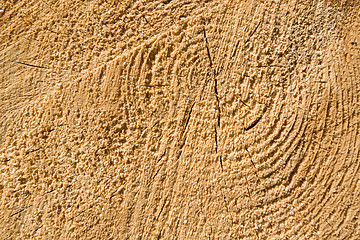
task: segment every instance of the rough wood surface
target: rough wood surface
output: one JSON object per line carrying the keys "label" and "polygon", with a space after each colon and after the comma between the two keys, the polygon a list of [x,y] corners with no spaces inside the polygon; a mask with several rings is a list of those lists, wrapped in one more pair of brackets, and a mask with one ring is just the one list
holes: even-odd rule
{"label": "rough wood surface", "polygon": [[232,0],[227,1],[173,0],[108,1],[104,0],[71,1],[61,0],[1,0],[0,6],[0,239],[354,239],[360,239],[360,13],[360,1]]}

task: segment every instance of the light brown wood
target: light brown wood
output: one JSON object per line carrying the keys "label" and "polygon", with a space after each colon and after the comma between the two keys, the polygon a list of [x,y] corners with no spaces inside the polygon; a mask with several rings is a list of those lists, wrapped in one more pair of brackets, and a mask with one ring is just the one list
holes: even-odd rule
{"label": "light brown wood", "polygon": [[111,1],[97,0],[81,1],[20,0],[0,2],[0,239],[360,239],[360,171],[360,30],[359,1],[277,1],[273,0],[185,1]]}

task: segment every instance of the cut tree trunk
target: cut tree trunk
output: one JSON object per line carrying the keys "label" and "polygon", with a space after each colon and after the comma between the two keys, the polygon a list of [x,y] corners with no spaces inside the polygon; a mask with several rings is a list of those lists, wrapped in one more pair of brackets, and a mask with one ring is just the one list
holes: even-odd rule
{"label": "cut tree trunk", "polygon": [[278,0],[226,1],[175,0],[171,1],[107,1],[97,0],[81,1],[17,0],[0,4],[0,224],[0,239],[360,239],[360,13],[360,1],[282,1]]}

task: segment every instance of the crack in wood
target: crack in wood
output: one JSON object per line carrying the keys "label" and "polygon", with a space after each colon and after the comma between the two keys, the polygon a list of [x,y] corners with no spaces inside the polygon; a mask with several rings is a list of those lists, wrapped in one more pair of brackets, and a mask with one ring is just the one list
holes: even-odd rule
{"label": "crack in wood", "polygon": [[41,66],[39,66],[31,64],[21,62],[15,61],[11,61],[14,63],[20,64],[25,66],[37,68],[44,69],[48,69],[48,68]]}
{"label": "crack in wood", "polygon": [[[221,115],[220,102],[218,90],[218,83],[217,78],[216,78],[218,73],[213,69],[213,64],[210,52],[209,46],[209,42],[207,38],[205,27],[204,25],[203,27],[203,35],[204,37],[206,50],[209,61],[210,68],[212,71],[214,83],[214,92],[216,100],[216,106],[217,122],[217,126],[216,124],[214,129],[215,135],[214,134],[215,141],[215,148],[216,156],[218,153],[218,135],[217,128],[220,128],[221,124]],[[221,166],[221,168],[223,172],[223,165],[222,156],[219,156],[220,168]]]}
{"label": "crack in wood", "polygon": [[251,125],[245,128],[246,132],[247,131],[255,127],[259,122],[262,118],[262,115],[256,119]]}
{"label": "crack in wood", "polygon": [[18,211],[10,215],[10,217],[12,217],[21,213],[25,211],[33,205],[29,205],[29,206]]}
{"label": "crack in wood", "polygon": [[[244,41],[244,46],[249,42],[251,38],[255,33],[263,21],[263,18],[262,18],[254,29],[249,35],[249,36],[245,42]],[[234,58],[237,52],[237,50],[240,44],[240,40],[238,40],[234,48],[233,55],[232,53],[231,58]]]}
{"label": "crack in wood", "polygon": [[255,163],[254,163],[251,155],[248,149],[247,148],[246,146],[245,149],[248,154],[250,158],[251,163],[254,168],[255,174],[259,181],[260,181],[260,179],[257,173],[257,171]]}

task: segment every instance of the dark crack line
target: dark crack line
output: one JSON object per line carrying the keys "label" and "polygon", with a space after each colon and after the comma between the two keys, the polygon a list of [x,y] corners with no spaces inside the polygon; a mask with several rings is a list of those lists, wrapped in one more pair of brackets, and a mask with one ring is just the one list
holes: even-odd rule
{"label": "dark crack line", "polygon": [[249,67],[260,68],[277,68],[275,67],[280,68],[288,68],[286,66],[278,65],[259,65],[255,66],[251,66]]}
{"label": "dark crack line", "polygon": [[167,196],[164,201],[164,204],[162,206],[162,208],[161,208],[159,213],[156,219],[160,219],[159,218],[161,214],[164,209],[167,202]]}
{"label": "dark crack line", "polygon": [[42,225],[38,227],[33,231],[33,235],[34,234],[45,225]]}
{"label": "dark crack line", "polygon": [[153,28],[154,26],[149,22],[145,16],[146,15],[141,16],[144,18],[145,22]]}
{"label": "dark crack line", "polygon": [[110,200],[114,197],[116,196],[116,195],[119,191],[121,187],[120,187],[116,190],[115,190],[109,198]]}
{"label": "dark crack line", "polygon": [[61,124],[57,126],[54,126],[56,127],[47,131],[45,131],[49,133],[55,131],[57,127],[60,127],[65,125],[66,124]]}
{"label": "dark crack line", "polygon": [[238,48],[240,44],[240,40],[238,40],[236,44],[232,55],[231,54],[231,58],[234,58],[236,54],[237,50],[237,48]]}
{"label": "dark crack line", "polygon": [[[215,141],[215,151],[217,155],[218,153],[218,135],[217,128],[220,128],[221,124],[221,116],[220,101],[218,91],[218,82],[216,77],[217,75],[216,71],[213,68],[213,64],[210,52],[209,46],[209,42],[207,38],[205,27],[204,25],[203,30],[203,34],[205,42],[205,46],[206,48],[207,54],[209,61],[210,67],[213,72],[214,86],[214,90],[216,101],[216,102],[217,124],[214,129],[215,133],[215,137],[214,135]],[[223,171],[223,163],[222,158],[223,157],[219,156],[219,160],[222,171]]]}
{"label": "dark crack line", "polygon": [[[218,151],[218,139],[217,126],[214,127],[214,131],[215,135],[214,133],[215,147],[215,152],[217,155]],[[220,154],[219,159],[219,161],[222,172],[223,172],[224,168],[223,170],[223,164],[222,157]]]}
{"label": "dark crack line", "polygon": [[[151,180],[149,184],[148,183],[149,187],[153,182],[155,179],[155,178],[158,174],[162,168],[163,165],[162,164],[159,168],[151,178]],[[157,165],[165,155],[166,153],[166,149],[164,152],[158,160],[156,164]]]}
{"label": "dark crack line", "polygon": [[179,147],[179,154],[178,159],[179,159],[182,153],[184,146],[186,145],[187,135],[185,134],[189,124],[191,116],[194,106],[196,102],[194,101],[190,108],[188,115],[186,119],[186,121],[184,125],[184,128],[180,136],[178,141]]}
{"label": "dark crack line", "polygon": [[[218,85],[217,76],[218,72],[214,69],[209,47],[209,43],[206,34],[205,25],[203,28],[203,35],[204,37],[206,50],[209,61],[210,68],[212,73],[209,74],[211,80],[211,75],[212,75],[214,82],[214,93],[216,100],[216,109],[215,109],[217,117],[217,123],[214,127],[214,131],[215,149],[216,156],[219,160],[221,171],[224,172],[222,155],[218,156],[219,146],[218,132],[218,128],[220,128],[221,124],[221,115],[220,102],[218,90]],[[225,195],[224,195],[222,187],[220,185],[221,194],[223,198],[225,206],[225,207],[231,218],[232,223],[233,225],[233,220],[229,210],[227,201]]]}
{"label": "dark crack line", "polygon": [[42,149],[42,147],[39,148],[27,151],[25,154],[25,155],[29,155],[27,154],[32,153],[38,151]]}
{"label": "dark crack line", "polygon": [[175,227],[175,235],[174,233],[175,239],[177,239],[178,231],[179,224],[180,222],[180,218],[177,218],[177,223]]}
{"label": "dark crack line", "polygon": [[195,103],[195,102],[191,105],[190,110],[188,114],[184,128],[181,135],[181,137],[182,139],[184,135],[189,124],[191,116]]}
{"label": "dark crack line", "polygon": [[219,159],[222,172],[223,170],[223,165],[222,156],[219,156]]}
{"label": "dark crack line", "polygon": [[260,179],[257,173],[257,171],[255,163],[254,163],[251,155],[246,146],[245,149],[248,154],[250,158],[251,163],[254,168],[255,174],[259,181],[260,181]]}
{"label": "dark crack line", "polygon": [[242,104],[247,107],[250,108],[245,102],[240,99],[239,99]]}
{"label": "dark crack line", "polygon": [[21,213],[25,211],[33,205],[31,205],[27,207],[20,210],[16,212],[9,216],[12,217]]}
{"label": "dark crack line", "polygon": [[251,125],[244,129],[247,131],[253,128],[258,124],[262,117],[262,115],[256,119]]}
{"label": "dark crack line", "polygon": [[28,209],[26,208],[23,209],[11,215],[11,217],[12,217],[25,211],[26,210]]}
{"label": "dark crack line", "polygon": [[218,83],[215,75],[214,77],[214,90],[216,98],[217,106],[217,122],[219,128],[220,126],[221,121],[220,117],[221,113],[220,107],[220,103],[218,91]]}
{"label": "dark crack line", "polygon": [[193,108],[195,104],[195,102],[194,102],[191,107],[189,113],[185,126],[185,130],[184,128],[185,131],[187,127],[191,117],[191,114],[193,110]]}
{"label": "dark crack line", "polygon": [[255,33],[263,21],[263,17],[259,22],[255,28],[250,34],[246,41],[245,40],[244,46],[248,41],[249,43],[250,39]]}
{"label": "dark crack line", "polygon": [[[255,28],[249,35],[249,36],[245,42],[244,41],[244,45],[249,42],[251,38],[255,33],[263,21],[263,18],[262,21],[261,19]],[[231,58],[234,58],[237,52],[237,50],[240,44],[240,40],[238,40],[234,48],[233,55],[232,53]]]}
{"label": "dark crack line", "polygon": [[9,162],[10,160],[11,159],[5,158],[5,160],[0,161],[3,162]]}
{"label": "dark crack line", "polygon": [[213,66],[211,57],[209,47],[208,39],[207,39],[205,27],[203,27],[203,33],[205,41],[205,45],[207,52],[208,57],[209,61],[210,67],[211,69],[212,67]]}
{"label": "dark crack line", "polygon": [[43,69],[48,69],[48,68],[41,66],[34,65],[21,62],[16,61],[12,61],[15,63],[30,67],[38,68]]}
{"label": "dark crack line", "polygon": [[52,189],[54,190],[51,190],[47,192],[46,192],[41,196],[44,196],[51,193],[55,191],[57,189]]}

